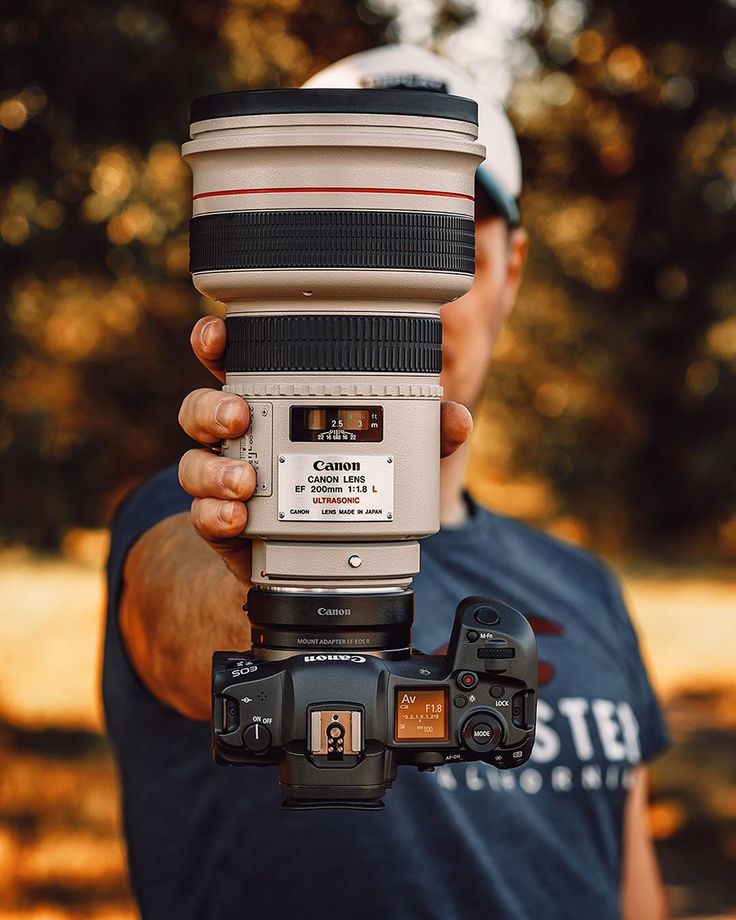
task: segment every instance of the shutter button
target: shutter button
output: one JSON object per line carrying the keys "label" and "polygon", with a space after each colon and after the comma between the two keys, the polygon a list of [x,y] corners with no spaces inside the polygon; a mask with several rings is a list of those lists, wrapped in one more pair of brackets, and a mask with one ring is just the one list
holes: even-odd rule
{"label": "shutter button", "polygon": [[488,626],[492,626],[498,623],[500,619],[500,615],[492,608],[488,606],[480,606],[475,612],[474,617],[477,622]]}

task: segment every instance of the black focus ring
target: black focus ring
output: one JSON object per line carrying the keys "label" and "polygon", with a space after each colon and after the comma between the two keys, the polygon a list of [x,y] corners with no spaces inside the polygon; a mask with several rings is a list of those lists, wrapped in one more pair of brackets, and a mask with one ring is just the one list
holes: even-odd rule
{"label": "black focus ring", "polygon": [[435,375],[441,372],[441,321],[436,318],[354,314],[308,315],[232,316],[227,318],[226,370],[231,373],[313,372],[420,374]]}
{"label": "black focus ring", "polygon": [[472,218],[445,214],[414,212],[301,210],[297,211],[258,211],[205,214],[192,218],[190,225],[190,272],[195,273],[213,271],[311,268],[397,270],[474,274],[474,222]]}

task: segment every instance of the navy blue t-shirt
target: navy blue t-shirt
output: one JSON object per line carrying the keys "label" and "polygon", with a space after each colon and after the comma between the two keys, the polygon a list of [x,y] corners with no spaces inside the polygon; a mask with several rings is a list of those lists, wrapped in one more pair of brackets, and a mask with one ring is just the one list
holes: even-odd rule
{"label": "navy blue t-shirt", "polygon": [[493,514],[470,502],[470,515],[464,526],[443,530],[422,542],[422,571],[415,581],[417,610],[413,644],[427,653],[446,645],[456,604],[467,595],[489,595],[511,604],[529,617],[537,636],[540,659],[540,694],[537,737],[531,760],[519,770],[502,772],[482,764],[443,766],[431,775],[403,766],[380,814],[340,811],[297,813],[281,810],[276,768],[222,768],[211,762],[208,724],[187,720],[155,699],[133,671],[121,642],[117,614],[126,554],[137,538],[158,521],[189,508],[190,499],[179,486],[173,467],[148,481],[127,500],[114,522],[108,571],[109,597],[103,685],[108,727],[119,761],[132,885],[145,920],[246,917],[262,920],[285,917],[408,920],[490,919],[618,918],[624,805],[635,764],[659,754],[668,743],[663,718],[643,666],[636,637],[614,579],[594,557],[508,518]]}

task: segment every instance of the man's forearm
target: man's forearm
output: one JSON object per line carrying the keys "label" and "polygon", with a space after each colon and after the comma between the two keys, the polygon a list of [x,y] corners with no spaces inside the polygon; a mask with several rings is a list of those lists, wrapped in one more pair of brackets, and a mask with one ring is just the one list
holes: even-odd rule
{"label": "man's forearm", "polygon": [[164,520],[145,533],[131,549],[125,567],[119,617],[122,636],[131,662],[143,682],[156,697],[188,718],[206,720],[210,713],[211,656],[214,649],[244,650],[249,644],[249,629],[242,609],[247,589],[228,569],[222,559],[207,546],[194,530],[188,514],[180,514]]}
{"label": "man's forearm", "polygon": [[635,769],[633,785],[628,795],[624,817],[623,860],[621,890],[621,909],[623,920],[662,920],[669,915],[655,850],[649,827],[647,815],[647,772],[645,766],[640,765]]}

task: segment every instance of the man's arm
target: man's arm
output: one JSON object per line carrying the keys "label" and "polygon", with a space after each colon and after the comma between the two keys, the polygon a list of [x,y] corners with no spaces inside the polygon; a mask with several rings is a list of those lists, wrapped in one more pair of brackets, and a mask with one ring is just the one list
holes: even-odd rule
{"label": "man's arm", "polygon": [[[138,675],[154,696],[186,717],[197,720],[209,720],[211,705],[211,656],[215,649],[245,650],[249,645],[249,628],[242,608],[248,587],[237,579],[194,530],[189,514],[183,513],[164,519],[145,533],[130,550],[124,569],[124,584],[119,611],[120,628],[129,658]],[[242,539],[243,554],[248,554],[250,542]]]}
{"label": "man's arm", "polygon": [[647,803],[647,775],[645,766],[639,766],[635,772],[633,785],[628,795],[624,818],[623,861],[621,888],[621,907],[623,920],[662,920],[668,912],[656,855],[649,828],[646,809]]}
{"label": "man's arm", "polygon": [[[129,658],[140,679],[159,700],[190,719],[207,720],[211,712],[210,671],[212,650],[244,650],[249,647],[249,629],[242,609],[251,577],[251,542],[241,536],[247,522],[247,501],[252,497],[256,481],[255,470],[245,461],[223,457],[209,449],[225,439],[238,439],[249,427],[248,405],[242,398],[213,389],[199,389],[185,397],[178,417],[185,433],[208,448],[188,450],[178,467],[181,486],[194,497],[190,514],[179,514],[161,521],[140,537],[127,556],[119,613],[120,629]],[[195,325],[190,339],[195,354],[220,382],[224,382],[225,323],[220,319],[206,316]],[[445,400],[441,407],[441,456],[450,455],[470,436],[473,418],[465,407]]]}

